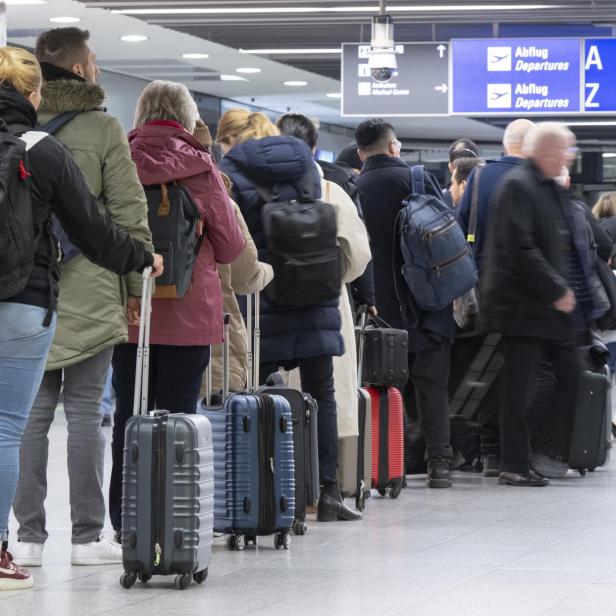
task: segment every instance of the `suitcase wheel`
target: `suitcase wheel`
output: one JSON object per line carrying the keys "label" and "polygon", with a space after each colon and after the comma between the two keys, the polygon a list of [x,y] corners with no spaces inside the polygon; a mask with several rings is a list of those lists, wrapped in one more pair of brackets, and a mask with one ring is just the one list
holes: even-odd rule
{"label": "suitcase wheel", "polygon": [[355,501],[356,509],[357,511],[362,512],[365,510],[365,505],[367,497],[365,493],[356,497],[356,503]]}
{"label": "suitcase wheel", "polygon": [[120,585],[126,589],[130,589],[134,585],[137,580],[137,573],[133,571],[131,572],[125,572],[121,575],[120,580]]}
{"label": "suitcase wheel", "polygon": [[293,523],[292,530],[295,535],[302,536],[306,534],[308,530],[308,526],[304,520],[295,519]]}
{"label": "suitcase wheel", "polygon": [[583,477],[586,476],[586,469],[578,469],[579,474]]}
{"label": "suitcase wheel", "polygon": [[245,539],[243,535],[230,535],[227,540],[227,548],[232,551],[243,551],[245,546]]}
{"label": "suitcase wheel", "polygon": [[187,589],[190,585],[192,580],[192,574],[181,574],[176,576],[175,581],[175,588],[178,590],[183,590]]}
{"label": "suitcase wheel", "polygon": [[151,574],[148,574],[141,572],[138,573],[138,578],[141,583],[144,584],[148,583],[151,580],[152,576]]}
{"label": "suitcase wheel", "polygon": [[280,549],[289,550],[291,541],[289,534],[285,532],[282,532],[275,535],[274,540],[274,545],[275,549],[279,550]]}
{"label": "suitcase wheel", "polygon": [[400,483],[396,483],[390,488],[389,492],[389,496],[393,499],[394,499],[398,498],[402,490],[402,484]]}
{"label": "suitcase wheel", "polygon": [[207,568],[203,570],[193,574],[193,580],[198,584],[203,584],[207,578],[208,576],[208,570]]}
{"label": "suitcase wheel", "polygon": [[380,496],[385,497],[387,493],[387,489],[383,488],[379,489],[378,488],[378,492]]}

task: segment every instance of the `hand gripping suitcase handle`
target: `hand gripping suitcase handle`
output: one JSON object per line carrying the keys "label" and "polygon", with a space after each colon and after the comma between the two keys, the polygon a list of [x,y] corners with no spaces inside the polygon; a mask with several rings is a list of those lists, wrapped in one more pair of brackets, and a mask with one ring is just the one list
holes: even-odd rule
{"label": "hand gripping suitcase handle", "polygon": [[368,315],[368,305],[361,305],[358,307],[358,311],[360,318],[360,324],[359,345],[357,363],[357,374],[358,386],[362,387],[363,366],[365,347],[365,331]]}
{"label": "hand gripping suitcase handle", "polygon": [[136,367],[133,414],[138,415],[147,414],[148,409],[149,353],[152,300],[152,290],[153,280],[151,276],[152,267],[148,267],[143,270],[142,277],[143,282],[142,289],[141,312],[138,341]]}

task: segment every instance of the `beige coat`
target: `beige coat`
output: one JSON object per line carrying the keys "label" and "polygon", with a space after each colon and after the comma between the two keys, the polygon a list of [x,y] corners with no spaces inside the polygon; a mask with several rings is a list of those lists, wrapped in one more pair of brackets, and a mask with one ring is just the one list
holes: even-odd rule
{"label": "beige coat", "polygon": [[[231,391],[241,391],[246,387],[247,375],[247,336],[245,324],[237,302],[236,295],[246,295],[263,290],[273,278],[273,271],[270,265],[259,261],[256,248],[240,210],[236,203],[232,202],[235,210],[236,215],[246,241],[246,246],[240,257],[230,265],[218,265],[217,269],[221,280],[224,313],[230,313],[230,362],[229,382]],[[213,392],[220,391],[222,386],[222,345],[211,346],[212,354],[212,368]],[[202,389],[202,394],[205,395],[205,380]]]}
{"label": "beige coat", "polygon": [[[356,206],[347,194],[340,186],[324,179],[322,169],[318,167],[321,177],[322,199],[336,207],[338,226],[338,237],[343,257],[343,284],[340,295],[341,331],[344,340],[345,352],[341,357],[334,357],[334,377],[338,433],[339,438],[358,436],[358,427],[357,364],[353,314],[345,285],[358,278],[364,271],[371,259],[368,236],[365,226],[358,214]],[[289,377],[290,385],[300,388],[299,370],[293,370]]]}

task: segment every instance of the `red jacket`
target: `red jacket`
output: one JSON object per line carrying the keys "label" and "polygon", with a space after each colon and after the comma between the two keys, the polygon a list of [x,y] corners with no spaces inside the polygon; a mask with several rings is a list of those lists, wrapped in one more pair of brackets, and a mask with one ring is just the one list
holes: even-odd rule
{"label": "red jacket", "polygon": [[[130,132],[128,136],[133,160],[136,165],[140,180],[145,185],[161,184],[179,179],[188,189],[201,214],[204,223],[205,235],[194,266],[192,286],[183,298],[153,300],[151,331],[151,344],[182,346],[196,346],[222,343],[222,292],[216,264],[227,264],[232,262],[243,252],[245,241],[218,170],[210,156],[179,123],[163,121],[150,123]],[[129,327],[129,342],[136,343],[138,339],[138,327]]]}

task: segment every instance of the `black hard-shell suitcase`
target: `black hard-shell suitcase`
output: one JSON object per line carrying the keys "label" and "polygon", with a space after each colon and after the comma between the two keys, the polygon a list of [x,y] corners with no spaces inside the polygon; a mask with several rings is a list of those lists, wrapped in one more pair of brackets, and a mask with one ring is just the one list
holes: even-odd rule
{"label": "black hard-shell suitcase", "polygon": [[612,411],[611,404],[611,381],[607,365],[601,373],[584,371],[580,377],[576,408],[573,423],[569,460],[569,467],[578,470],[583,474],[586,469],[591,471],[606,464],[609,459],[611,440]]}
{"label": "black hard-shell suitcase", "polygon": [[137,358],[134,411],[135,416],[127,421],[124,454],[122,510],[122,547],[124,572],[120,581],[123,587],[130,588],[138,578],[145,583],[154,575],[177,575],[175,583],[177,589],[186,589],[193,579],[198,583],[204,582],[207,576],[212,551],[214,508],[214,481],[212,428],[208,419],[196,415],[174,414],[158,410],[147,416],[149,352],[149,338],[152,284],[148,268],[144,272],[142,311]]}
{"label": "black hard-shell suitcase", "polygon": [[318,410],[316,401],[308,394],[293,388],[277,384],[276,373],[269,377],[265,386],[260,388],[260,392],[283,397],[288,401],[291,411],[292,419],[295,477],[295,518],[293,524],[293,532],[297,535],[303,535],[307,532],[308,527],[305,521],[307,507],[315,504],[319,496],[318,420]]}
{"label": "black hard-shell suitcase", "polygon": [[[223,396],[222,407],[207,404],[211,397],[211,370],[207,370],[206,397],[198,412],[211,420],[214,443],[215,493],[214,530],[229,534],[227,545],[230,550],[243,550],[247,543],[257,544],[257,537],[275,534],[273,546],[277,549],[290,549],[289,531],[293,525],[295,510],[295,480],[293,446],[293,429],[289,404],[285,398],[255,390],[254,383],[258,383],[258,361],[250,360],[247,392],[229,395],[228,387],[229,367],[228,357],[229,353],[228,314],[225,318],[225,339],[223,347]],[[255,310],[255,353],[258,360],[259,344],[258,340],[259,300],[256,293]],[[247,309],[252,313],[249,300]],[[253,327],[249,322],[249,333]]]}

